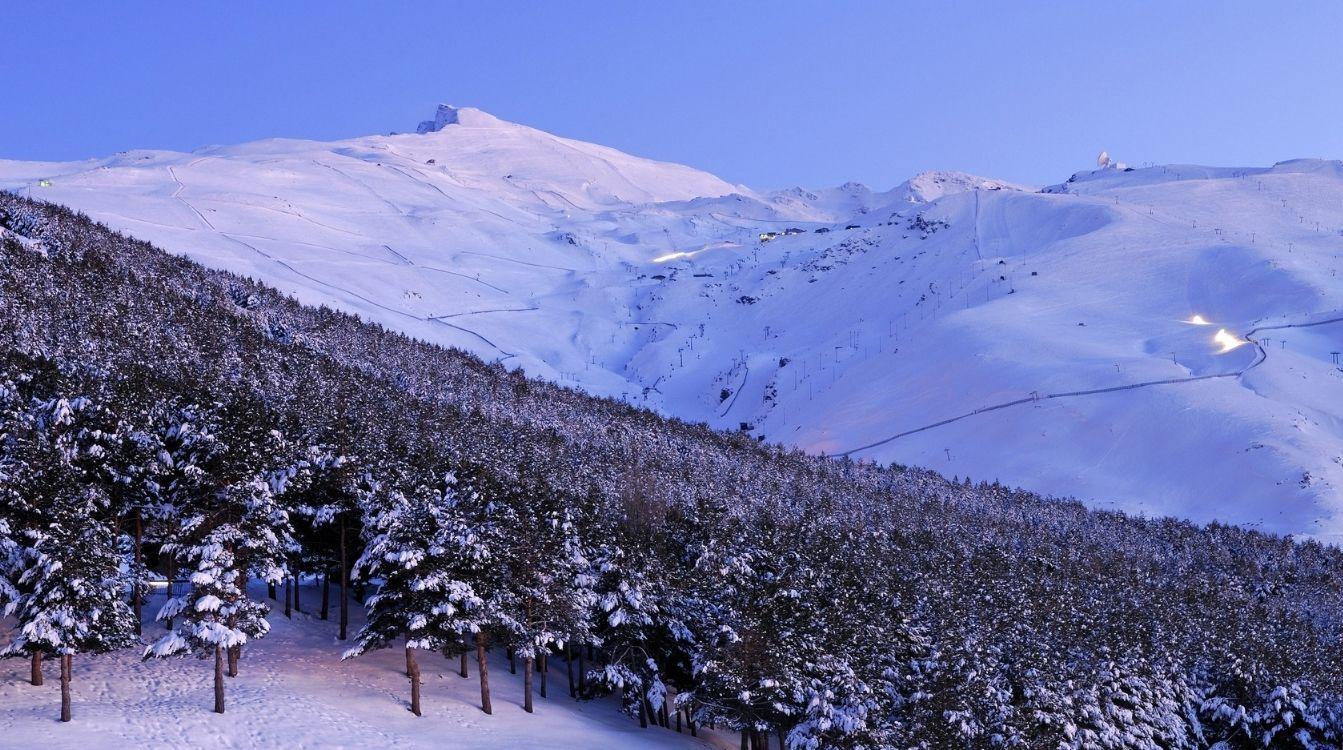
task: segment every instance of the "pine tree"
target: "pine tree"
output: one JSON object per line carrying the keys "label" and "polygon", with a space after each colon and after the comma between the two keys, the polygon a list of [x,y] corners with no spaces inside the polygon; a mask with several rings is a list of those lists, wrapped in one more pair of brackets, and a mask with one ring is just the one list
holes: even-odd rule
{"label": "pine tree", "polygon": [[[681,605],[686,603],[684,582],[674,575],[685,552],[682,545],[686,530],[679,527],[680,510],[655,495],[655,487],[638,471],[625,476],[618,504],[607,511],[605,519],[594,518],[585,526],[595,529],[603,519],[609,529],[593,552],[596,602],[592,638],[603,646],[607,664],[595,674],[595,688],[620,692],[626,711],[639,717],[641,727],[649,723],[648,707],[662,708],[671,682],[688,689],[694,638],[680,614]],[[588,503],[601,507],[598,498],[589,498]]]}
{"label": "pine tree", "polygon": [[[11,581],[14,571],[19,570],[21,565],[22,548],[18,541],[11,527],[9,519],[0,516],[0,608],[6,607],[12,602],[16,601],[20,595],[18,590]],[[0,485],[6,484],[10,476],[0,471]],[[7,499],[0,495],[0,503],[6,503]]]}
{"label": "pine tree", "polygon": [[21,548],[16,536],[22,522],[26,500],[20,492],[25,468],[17,453],[18,443],[21,434],[26,431],[26,419],[18,386],[8,373],[0,372],[0,607],[6,606],[20,595],[11,581],[19,567]]}
{"label": "pine tree", "polygon": [[284,490],[283,467],[290,449],[280,434],[269,428],[265,410],[245,397],[238,397],[219,413],[189,412],[193,418],[190,440],[183,443],[183,453],[174,461],[186,486],[174,487],[180,519],[175,538],[162,547],[189,575],[190,590],[165,602],[156,619],[181,622],[144,652],[145,659],[192,653],[215,659],[215,713],[225,712],[224,665],[227,656],[230,673],[236,674],[237,658],[247,641],[263,637],[269,632],[268,605],[248,598],[247,583],[252,576],[271,583],[282,581],[287,573],[285,562],[293,548],[292,527],[278,495]]}
{"label": "pine tree", "polygon": [[[106,448],[96,470],[108,490],[112,507],[127,534],[126,575],[130,589],[130,600],[135,616],[137,635],[141,630],[142,609],[150,587],[150,574],[145,552],[146,541],[163,535],[170,514],[164,503],[163,482],[172,475],[165,460],[172,454],[164,448],[163,436],[153,428],[156,407],[161,407],[161,403],[147,406],[136,404],[135,421],[120,419],[105,440]],[[148,397],[141,392],[140,398]]]}
{"label": "pine tree", "polygon": [[751,528],[739,508],[719,521],[716,539],[706,545],[695,565],[704,573],[700,596],[705,606],[695,658],[694,701],[703,707],[700,719],[720,722],[743,732],[743,737],[754,745],[760,742],[757,734],[772,732],[792,709],[785,690],[798,676],[790,672],[809,645],[806,631],[792,632],[789,611],[795,609],[792,575],[793,552],[785,550],[781,556],[772,544],[762,544],[760,540],[773,541],[780,530],[772,528],[765,532]]}
{"label": "pine tree", "polygon": [[1316,750],[1343,746],[1343,703],[1330,704],[1318,697],[1323,693],[1312,686],[1298,683],[1270,686],[1261,667],[1251,666],[1232,675],[1213,688],[1201,706],[1199,713],[1213,747],[1228,750]]}
{"label": "pine tree", "polygon": [[524,672],[524,711],[533,711],[533,675],[538,658],[544,658],[553,649],[573,640],[582,640],[588,634],[595,597],[592,588],[595,581],[572,506],[573,500],[539,478],[524,471],[505,492],[496,511],[498,527],[508,531],[507,541],[496,537],[491,574],[498,577],[498,585],[484,601],[499,641],[522,660]]}
{"label": "pine tree", "polygon": [[327,618],[330,570],[334,567],[339,574],[338,639],[346,640],[349,622],[350,578],[354,551],[361,532],[363,510],[377,489],[362,460],[336,445],[318,444],[309,448],[302,464],[302,477],[297,477],[293,491],[296,529],[301,542],[301,563],[312,569],[321,569],[323,578],[322,620]]}
{"label": "pine tree", "polygon": [[1206,745],[1200,727],[1194,718],[1197,711],[1197,696],[1180,677],[1171,675],[1141,674],[1142,669],[1132,665],[1108,664],[1098,674],[1071,693],[1064,740],[1059,747],[1080,750],[1100,746],[1169,748],[1173,750],[1193,750]]}
{"label": "pine tree", "polygon": [[34,683],[41,682],[40,659],[47,654],[61,659],[62,722],[71,720],[70,674],[75,653],[103,653],[135,643],[133,616],[123,597],[123,578],[116,534],[107,521],[110,516],[108,495],[87,464],[102,455],[96,442],[91,444],[87,420],[98,411],[87,398],[57,398],[34,404],[27,419],[11,426],[0,457],[0,472],[13,495],[5,506],[23,524],[16,536],[6,519],[0,549],[5,564],[4,615],[14,617],[16,635],[0,655],[28,655],[33,661]]}
{"label": "pine tree", "polygon": [[368,526],[374,534],[354,569],[361,578],[381,580],[377,592],[367,600],[367,623],[356,636],[356,643],[343,657],[352,658],[403,639],[412,692],[410,711],[421,716],[419,673],[413,651],[457,648],[482,631],[483,601],[476,591],[489,557],[488,548],[481,543],[476,511],[488,502],[474,489],[461,483],[450,472],[437,482],[416,486],[408,495],[392,489]]}
{"label": "pine tree", "polygon": [[73,657],[77,654],[100,654],[137,644],[134,615],[125,599],[120,556],[115,544],[115,532],[98,517],[106,512],[106,501],[95,489],[73,486],[57,495],[47,506],[48,523],[45,528],[27,530],[18,584],[22,594],[4,610],[6,614],[15,618],[18,632],[3,654],[44,653],[61,657],[62,721],[71,721],[70,679]]}

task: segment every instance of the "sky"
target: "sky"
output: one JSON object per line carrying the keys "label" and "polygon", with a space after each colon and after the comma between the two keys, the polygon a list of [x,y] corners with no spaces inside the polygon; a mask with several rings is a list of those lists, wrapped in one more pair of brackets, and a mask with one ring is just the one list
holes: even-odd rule
{"label": "sky", "polygon": [[478,107],[508,120],[657,159],[684,163],[751,187],[826,186],[856,180],[884,190],[925,169],[956,169],[1029,184],[1052,184],[1093,165],[1101,149],[1128,163],[1195,163],[1251,167],[1297,157],[1343,157],[1342,4],[1334,2],[800,2],[510,2],[115,2],[0,2],[0,159],[71,160],[136,148],[187,149],[278,136],[325,140],[412,129],[441,102]]}

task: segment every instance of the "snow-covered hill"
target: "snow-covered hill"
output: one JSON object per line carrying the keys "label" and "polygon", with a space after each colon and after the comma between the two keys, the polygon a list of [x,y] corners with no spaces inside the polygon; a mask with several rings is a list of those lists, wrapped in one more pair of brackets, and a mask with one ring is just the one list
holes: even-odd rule
{"label": "snow-covered hill", "polygon": [[213,266],[261,278],[305,302],[340,307],[426,340],[458,346],[545,378],[812,450],[914,464],[1081,498],[1099,506],[1255,525],[1343,540],[1343,372],[1335,361],[1343,342],[1343,281],[1337,277],[1343,240],[1343,164],[1294,160],[1264,170],[1174,166],[1086,173],[1042,192],[963,174],[931,172],[883,193],[853,183],[832,189],[756,192],[686,167],[650,161],[505,122],[477,110],[444,107],[416,133],[327,142],[276,140],[183,153],[138,151],[77,163],[0,162],[0,187],[73,206],[110,225]]}

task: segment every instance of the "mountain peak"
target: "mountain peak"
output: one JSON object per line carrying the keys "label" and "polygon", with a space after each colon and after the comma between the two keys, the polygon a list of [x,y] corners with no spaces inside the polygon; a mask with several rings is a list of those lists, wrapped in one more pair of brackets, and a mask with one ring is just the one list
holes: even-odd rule
{"label": "mountain peak", "polygon": [[417,133],[422,134],[440,131],[448,125],[461,125],[469,127],[488,127],[502,123],[499,119],[481,110],[470,107],[458,107],[446,103],[438,105],[434,119],[423,121],[417,126]]}
{"label": "mountain peak", "polygon": [[916,203],[930,202],[947,195],[975,190],[1023,190],[1022,186],[995,179],[982,177],[958,171],[927,171],[917,174],[895,190],[905,190],[907,202]]}

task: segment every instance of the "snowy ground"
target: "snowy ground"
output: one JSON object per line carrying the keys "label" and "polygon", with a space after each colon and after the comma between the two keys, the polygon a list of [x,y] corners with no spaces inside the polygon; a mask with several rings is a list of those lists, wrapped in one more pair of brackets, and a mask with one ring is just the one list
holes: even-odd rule
{"label": "snowy ground", "polygon": [[[18,659],[0,660],[0,747],[84,750],[120,748],[283,748],[287,750],[346,748],[546,748],[584,750],[603,747],[705,748],[714,746],[668,729],[641,729],[610,700],[582,703],[569,699],[562,660],[551,667],[550,698],[535,698],[535,713],[528,715],[521,709],[522,675],[510,675],[503,654],[493,653],[490,676],[494,713],[486,716],[479,708],[479,684],[473,659],[468,680],[457,676],[457,660],[426,652],[418,655],[423,677],[423,717],[416,717],[408,711],[409,689],[402,650],[387,649],[345,662],[338,657],[347,645],[336,641],[336,624],[301,612],[288,621],[277,608],[271,615],[272,633],[247,650],[237,678],[228,679],[226,715],[212,713],[212,662],[186,658],[142,663],[135,652],[74,659],[73,722],[59,723],[59,669],[54,661],[47,665],[43,687],[30,686],[28,661]],[[160,632],[162,625],[147,623],[146,637]],[[319,593],[305,591],[306,602],[317,602]],[[352,607],[352,620],[362,622],[362,610]]]}
{"label": "snowy ground", "polygon": [[[110,225],[205,263],[265,280],[306,303],[331,305],[427,340],[457,346],[550,380],[814,451],[929,466],[949,475],[991,479],[1123,510],[1262,526],[1267,530],[1343,540],[1343,338],[1343,294],[1343,165],[1306,159],[1260,170],[1173,166],[1081,174],[1061,191],[1044,193],[966,175],[929,173],[884,193],[858,186],[760,193],[693,170],[558,137],[465,109],[446,112],[439,131],[332,142],[274,140],[182,153],[140,150],[78,163],[0,162],[0,187],[71,205]],[[1224,351],[1214,336],[1224,328],[1229,338],[1256,341]]]}

